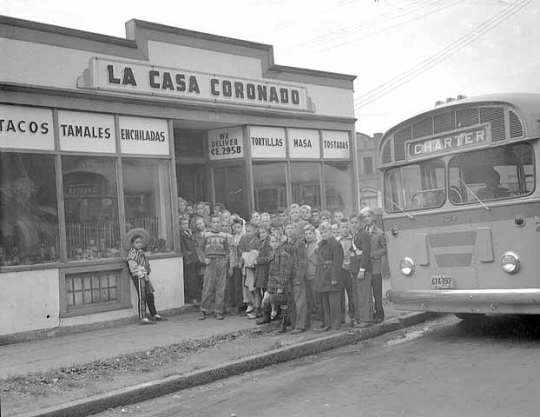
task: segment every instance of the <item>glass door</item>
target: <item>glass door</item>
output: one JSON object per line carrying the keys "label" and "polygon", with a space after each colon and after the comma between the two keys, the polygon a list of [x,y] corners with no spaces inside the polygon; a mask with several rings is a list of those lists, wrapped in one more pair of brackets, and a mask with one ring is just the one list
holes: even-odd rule
{"label": "glass door", "polygon": [[207,173],[207,169],[205,164],[191,164],[177,163],[176,169],[178,196],[183,198],[190,204],[194,204],[199,201],[204,201],[208,200]]}
{"label": "glass door", "polygon": [[214,202],[224,204],[231,213],[239,213],[243,218],[247,214],[246,207],[246,199],[244,173],[244,167],[240,165],[233,165],[229,166],[213,167],[214,191]]}

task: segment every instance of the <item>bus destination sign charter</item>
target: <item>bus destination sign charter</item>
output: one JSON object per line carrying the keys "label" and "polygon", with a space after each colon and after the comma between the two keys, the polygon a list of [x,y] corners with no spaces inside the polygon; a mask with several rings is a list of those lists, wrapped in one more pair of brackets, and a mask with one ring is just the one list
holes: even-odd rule
{"label": "bus destination sign charter", "polygon": [[464,131],[452,135],[429,139],[424,141],[419,141],[408,144],[408,152],[410,157],[418,157],[441,153],[467,147],[472,147],[487,143],[488,141],[487,131],[486,127],[483,127],[472,130]]}

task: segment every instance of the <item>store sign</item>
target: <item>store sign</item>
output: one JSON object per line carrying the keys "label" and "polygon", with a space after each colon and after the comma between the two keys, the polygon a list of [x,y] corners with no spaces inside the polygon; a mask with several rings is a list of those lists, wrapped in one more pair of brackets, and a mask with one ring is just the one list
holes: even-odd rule
{"label": "store sign", "polygon": [[115,139],[114,116],[105,114],[89,113],[66,111],[58,111],[58,119],[60,143],[60,149],[66,151],[90,152],[107,153],[114,153],[116,149]]}
{"label": "store sign", "polygon": [[289,154],[291,159],[317,159],[321,157],[320,152],[320,146],[319,133],[317,130],[297,129],[288,129],[288,134]]}
{"label": "store sign", "polygon": [[49,150],[54,150],[54,136],[52,112],[50,109],[44,109],[27,107],[0,105],[0,148],[26,149]]}
{"label": "store sign", "polygon": [[258,106],[298,111],[315,112],[305,87],[281,82],[245,79],[191,71],[166,67],[160,67],[123,61],[104,60],[100,58],[91,58],[89,67],[77,83],[78,87],[136,94],[152,95],[183,99],[190,99],[239,105]]}
{"label": "store sign", "polygon": [[351,156],[350,151],[350,147],[349,132],[343,131],[322,131],[323,157],[326,159],[349,159]]}
{"label": "store sign", "polygon": [[242,127],[233,127],[233,128],[213,130],[208,131],[208,146],[209,158],[212,160],[219,160],[239,158],[244,158],[243,131]]}
{"label": "store sign", "polygon": [[121,152],[131,154],[154,155],[170,155],[170,147],[167,121],[163,119],[139,118],[140,117],[119,116],[119,131]]}
{"label": "store sign", "polygon": [[487,132],[486,128],[480,128],[461,132],[457,134],[421,141],[408,144],[409,156],[411,157],[415,157],[455,150],[461,148],[474,146],[484,144],[487,142]]}
{"label": "store sign", "polygon": [[284,159],[286,158],[285,135],[285,128],[250,126],[250,140],[251,154],[252,158],[273,158]]}

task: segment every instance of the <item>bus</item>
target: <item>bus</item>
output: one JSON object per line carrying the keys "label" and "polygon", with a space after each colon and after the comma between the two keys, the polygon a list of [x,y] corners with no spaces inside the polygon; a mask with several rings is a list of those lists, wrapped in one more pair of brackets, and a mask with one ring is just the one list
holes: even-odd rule
{"label": "bus", "polygon": [[383,200],[383,220],[388,246],[391,288],[387,296],[397,309],[453,313],[461,319],[474,319],[486,314],[540,314],[540,189],[536,185],[536,171],[540,157],[540,94],[495,94],[451,101],[403,121],[384,134],[378,146],[378,163],[384,175]]}

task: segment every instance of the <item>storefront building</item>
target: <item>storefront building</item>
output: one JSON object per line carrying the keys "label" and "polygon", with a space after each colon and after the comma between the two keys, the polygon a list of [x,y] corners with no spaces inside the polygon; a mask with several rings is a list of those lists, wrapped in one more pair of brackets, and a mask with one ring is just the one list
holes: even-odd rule
{"label": "storefront building", "polygon": [[223,203],[231,211],[246,216],[254,210],[274,212],[294,202],[329,209],[356,210],[359,196],[352,180],[357,177],[354,122],[353,76],[274,65],[271,46],[133,20],[126,24],[127,40],[0,16],[0,49],[4,57],[0,72],[0,292],[5,303],[0,324],[0,339],[40,331],[125,319],[136,315],[136,295],[126,275],[122,239],[132,227],[145,227],[151,234],[149,249],[158,310],[173,311],[184,305],[182,260],[179,242],[177,199],[179,195],[192,202],[200,200]]}

